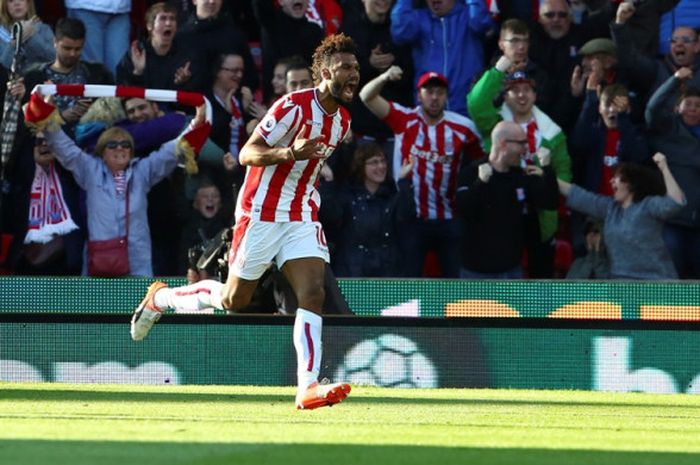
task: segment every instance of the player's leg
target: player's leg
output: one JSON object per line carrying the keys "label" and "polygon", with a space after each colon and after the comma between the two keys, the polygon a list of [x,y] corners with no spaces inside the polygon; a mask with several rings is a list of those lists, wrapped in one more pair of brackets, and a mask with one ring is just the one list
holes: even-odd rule
{"label": "player's leg", "polygon": [[234,231],[229,256],[229,271],[227,281],[222,290],[222,304],[224,309],[231,312],[236,312],[249,305],[256,288],[259,279],[269,267],[274,257],[278,253],[284,231],[284,225],[279,223],[254,221],[244,216],[237,221]]}
{"label": "player's leg", "polygon": [[297,353],[297,362],[298,388],[295,406],[300,409],[312,409],[341,402],[350,391],[350,386],[342,383],[318,385],[322,354],[322,307],[325,295],[324,286],[325,265],[328,261],[328,251],[320,224],[316,223],[298,223],[289,225],[289,231],[276,260],[295,293],[299,304],[296,315],[293,336],[294,345]]}
{"label": "player's leg", "polygon": [[139,341],[145,338],[152,327],[160,318],[166,309],[171,308],[183,312],[194,312],[215,309],[223,309],[221,298],[223,284],[214,280],[204,280],[193,284],[174,288],[169,288],[166,283],[155,281],[150,285],[144,298],[134,312],[131,322],[131,336],[134,341]]}
{"label": "player's leg", "polygon": [[168,288],[166,284],[158,281],[152,283],[140,305],[135,309],[131,324],[131,335],[133,340],[139,341],[146,337],[152,327],[160,318],[166,309],[171,308],[183,312],[194,312],[213,309],[237,310],[247,305],[252,297],[258,280],[277,252],[280,241],[278,228],[275,228],[274,223],[252,223],[245,218],[237,222],[234,228],[233,241],[229,258],[229,275],[226,284],[213,280],[204,280],[193,284],[175,288]]}

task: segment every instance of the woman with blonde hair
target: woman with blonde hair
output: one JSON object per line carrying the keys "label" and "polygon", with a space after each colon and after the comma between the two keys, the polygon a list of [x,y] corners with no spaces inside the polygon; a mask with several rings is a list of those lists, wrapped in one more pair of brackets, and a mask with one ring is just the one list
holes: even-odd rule
{"label": "woman with blonde hair", "polygon": [[33,0],[0,0],[0,64],[9,69],[12,62],[15,46],[12,36],[13,23],[20,22],[22,26],[22,47],[24,51],[24,66],[37,63],[51,62],[55,60],[55,51],[53,42],[54,36],[50,27],[41,21],[36,12]]}
{"label": "woman with blonde hair", "polygon": [[[71,172],[79,186],[86,192],[88,236],[87,258],[83,267],[83,275],[100,276],[114,276],[101,270],[96,258],[98,245],[125,238],[128,257],[128,271],[114,275],[152,276],[151,242],[147,213],[147,194],[154,185],[171,173],[177,167],[176,147],[180,137],[166,143],[145,158],[134,158],[134,140],[128,132],[118,127],[109,128],[102,133],[95,144],[95,157],[83,151],[61,130],[48,125],[44,131],[49,146],[62,166]],[[194,127],[204,121],[204,112],[202,106],[190,126]]]}

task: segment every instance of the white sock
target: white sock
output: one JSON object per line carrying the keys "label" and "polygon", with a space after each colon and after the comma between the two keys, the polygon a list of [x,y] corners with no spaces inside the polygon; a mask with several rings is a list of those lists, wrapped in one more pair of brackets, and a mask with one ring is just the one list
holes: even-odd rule
{"label": "white sock", "polygon": [[221,292],[224,284],[214,280],[202,280],[202,281],[189,285],[173,288],[164,288],[159,290],[154,297],[154,304],[161,309],[172,308],[177,312],[194,312],[218,309],[223,310],[221,299]]}
{"label": "white sock", "polygon": [[296,313],[295,323],[293,333],[293,340],[297,355],[298,394],[303,393],[307,387],[317,380],[320,370],[322,351],[321,332],[322,334],[322,316],[309,311],[299,308]]}

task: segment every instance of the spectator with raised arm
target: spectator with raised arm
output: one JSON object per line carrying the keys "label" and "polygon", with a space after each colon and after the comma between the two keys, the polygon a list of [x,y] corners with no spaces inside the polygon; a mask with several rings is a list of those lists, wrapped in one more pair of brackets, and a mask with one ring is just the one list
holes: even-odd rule
{"label": "spectator with raised arm", "polygon": [[[674,97],[684,85],[688,83],[693,73],[689,68],[681,68],[655,91],[648,103],[646,113],[650,144],[654,150],[664,151],[667,155],[668,163],[671,171],[686,195],[687,203],[679,214],[669,219],[664,230],[664,237],[681,278],[700,279],[700,88],[688,86],[681,92],[677,101]],[[674,111],[669,111],[669,100],[677,102]]]}
{"label": "spectator with raised arm", "polygon": [[[649,95],[679,69],[685,67],[690,68],[695,74],[687,79],[686,85],[700,87],[700,43],[698,31],[680,21],[680,25],[674,28],[670,41],[670,51],[661,59],[649,55],[640,50],[630,29],[629,23],[636,14],[635,6],[631,3],[624,2],[619,6],[615,21],[611,26],[612,36],[617,47],[619,60],[618,67],[624,70],[634,84],[636,89],[645,96]],[[676,94],[664,101],[667,105],[666,111],[671,112],[680,92],[680,88],[676,88]]]}
{"label": "spectator with raised arm", "polygon": [[678,275],[662,236],[665,222],[680,211],[685,203],[685,196],[668,167],[665,155],[657,152],[653,158],[663,177],[663,186],[659,183],[656,173],[645,167],[631,163],[625,163],[618,165],[611,183],[614,194],[610,197],[592,193],[576,185],[558,179],[560,192],[567,197],[568,206],[592,217],[604,221],[603,238],[607,247],[610,264],[610,277],[616,279],[677,279]]}
{"label": "spectator with raised arm", "polygon": [[555,102],[557,89],[556,84],[551,83],[551,74],[530,58],[530,32],[526,23],[517,19],[509,19],[502,24],[498,42],[499,49],[503,56],[510,60],[510,64],[506,72],[511,73],[518,71],[523,71],[532,79],[536,86],[536,105],[543,111],[549,115],[549,111],[555,103],[563,108],[567,108],[566,101],[562,100]]}
{"label": "spectator with raised arm", "polygon": [[429,72],[420,77],[417,88],[419,105],[413,108],[406,108],[381,96],[381,91],[386,83],[402,79],[402,70],[397,66],[393,66],[366,84],[360,92],[361,99],[373,114],[388,125],[396,137],[392,159],[394,177],[397,181],[402,165],[411,157],[416,158],[409,178],[413,186],[413,193],[416,206],[415,220],[405,224],[399,237],[405,264],[406,276],[421,277],[427,254],[431,250],[436,252],[443,277],[454,278],[459,277],[459,254],[461,227],[454,211],[454,198],[458,173],[461,165],[466,160],[482,158],[483,154],[480,135],[472,121],[464,116],[446,109],[448,94],[448,79],[437,72]]}
{"label": "spectator with raised arm", "polygon": [[[121,276],[124,271],[130,276],[152,276],[151,242],[147,214],[147,194],[153,185],[171,173],[177,167],[176,145],[185,135],[166,143],[146,158],[134,158],[134,141],[130,134],[121,128],[113,127],[103,132],[96,143],[95,156],[82,151],[55,123],[56,109],[51,105],[49,97],[45,103],[39,95],[34,95],[25,109],[25,122],[35,128],[43,129],[48,145],[61,165],[72,173],[77,183],[85,191],[89,240],[87,258],[83,264],[83,275]],[[91,259],[99,246],[122,238],[126,243],[128,258],[127,269],[113,275],[106,274],[111,270],[100,269],[102,263]],[[197,115],[190,126],[191,130],[204,123],[204,105],[197,108]]]}
{"label": "spectator with raised arm", "polygon": [[[513,64],[505,54],[499,59],[494,67],[486,71],[467,96],[468,107],[480,132],[489,133],[499,121],[512,121],[520,125],[526,133],[528,144],[522,163],[540,165],[538,149],[543,146],[551,152],[553,170],[558,178],[569,181],[572,179],[571,162],[567,148],[566,137],[560,127],[545,113],[535,105],[537,95],[535,81],[523,71],[506,74]],[[557,212],[552,210],[541,210],[530,213],[528,248],[528,276],[534,278],[552,278],[554,273],[555,236],[558,226]],[[490,141],[486,140],[485,145],[490,149]]]}

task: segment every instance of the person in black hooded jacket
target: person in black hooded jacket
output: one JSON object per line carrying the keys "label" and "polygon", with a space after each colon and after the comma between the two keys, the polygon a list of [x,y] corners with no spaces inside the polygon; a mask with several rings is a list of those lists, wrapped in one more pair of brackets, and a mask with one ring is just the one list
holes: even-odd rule
{"label": "person in black hooded jacket", "polygon": [[213,76],[216,71],[212,68],[221,54],[234,53],[242,56],[245,64],[245,74],[243,78],[243,84],[253,89],[257,89],[259,85],[259,79],[255,71],[255,66],[250,49],[245,36],[237,27],[230,16],[226,13],[221,11],[223,0],[219,0],[211,2],[195,2],[196,8],[184,24],[178,31],[176,37],[176,43],[179,47],[187,49],[193,58],[190,68],[192,76],[187,88],[201,92],[206,92],[213,80]]}

